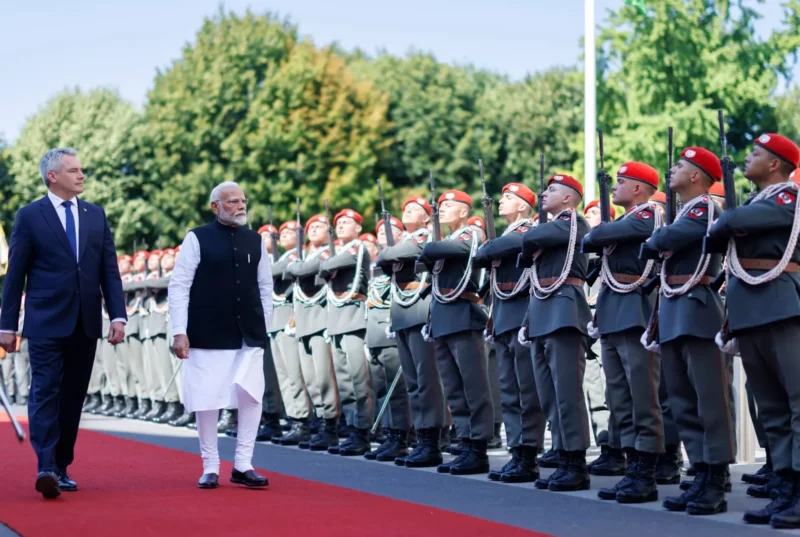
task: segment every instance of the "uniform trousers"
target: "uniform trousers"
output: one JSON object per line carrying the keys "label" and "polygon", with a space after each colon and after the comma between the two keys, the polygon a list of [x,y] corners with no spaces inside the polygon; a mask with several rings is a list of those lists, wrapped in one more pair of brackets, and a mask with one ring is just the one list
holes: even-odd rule
{"label": "uniform trousers", "polygon": [[278,377],[271,345],[267,345],[264,350],[263,367],[263,372],[265,384],[264,394],[262,400],[263,412],[274,415],[280,415],[284,413],[284,406]]}
{"label": "uniform trousers", "polygon": [[396,339],[400,362],[403,368],[403,375],[406,383],[414,426],[417,430],[433,428],[444,428],[447,422],[447,411],[443,385],[437,364],[435,347],[433,343],[425,341],[421,333],[419,326],[396,331]]}
{"label": "uniform trousers", "polygon": [[330,336],[334,363],[336,368],[336,378],[340,399],[347,425],[359,429],[368,429],[372,427],[372,411],[374,407],[375,396],[369,381],[369,371],[364,346],[365,329],[349,333]]}
{"label": "uniform trousers", "polygon": [[143,350],[145,357],[146,371],[150,371],[148,377],[150,385],[150,399],[173,403],[179,400],[177,384],[169,385],[174,372],[172,361],[168,344],[165,333],[144,339],[143,344]]}
{"label": "uniform trousers", "polygon": [[[390,388],[396,376],[400,371],[400,359],[397,347],[377,347],[368,349],[370,359],[369,364],[370,378],[375,396],[376,412],[384,404]],[[380,427],[405,431],[411,428],[411,414],[407,387],[402,372],[390,398],[381,420]]]}
{"label": "uniform trousers", "polygon": [[597,446],[608,446],[615,449],[621,449],[621,441],[616,421],[609,410],[607,392],[607,384],[602,364],[600,340],[593,340],[591,345],[587,351],[587,358],[583,386],[588,405],[593,435]]}
{"label": "uniform trousers", "polygon": [[105,379],[105,393],[113,397],[116,397],[123,394],[120,378],[120,367],[117,362],[120,358],[121,349],[117,349],[123,344],[114,345],[110,344],[106,336],[99,344],[101,348],[101,355],[102,369]]}
{"label": "uniform trousers", "polygon": [[[325,339],[322,331],[301,338],[298,348],[301,355],[301,362],[306,363],[313,362],[314,388],[311,394],[316,408],[317,416],[326,419],[338,418],[340,411],[340,406],[337,385],[337,379],[335,375],[331,346]],[[314,400],[314,393],[318,393],[319,400]]]}
{"label": "uniform trousers", "polygon": [[[281,330],[270,334],[270,348],[281,396],[286,409],[287,417],[294,419],[307,419],[311,413],[312,406],[304,379],[297,339],[286,335],[285,331]],[[268,380],[266,391],[270,390]]]}

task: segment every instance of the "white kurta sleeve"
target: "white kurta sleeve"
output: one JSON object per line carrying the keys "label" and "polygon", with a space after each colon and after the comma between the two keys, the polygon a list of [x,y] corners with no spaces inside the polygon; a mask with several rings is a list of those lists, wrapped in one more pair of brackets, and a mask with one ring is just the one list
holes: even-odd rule
{"label": "white kurta sleeve", "polygon": [[173,335],[185,335],[188,322],[188,314],[190,291],[195,273],[200,261],[200,251],[198,239],[194,233],[189,232],[183,242],[168,286],[169,310]]}
{"label": "white kurta sleeve", "polygon": [[260,293],[260,297],[264,313],[265,326],[269,328],[272,311],[273,281],[271,269],[271,258],[266,248],[266,243],[262,240],[263,248],[257,271],[257,276]]}

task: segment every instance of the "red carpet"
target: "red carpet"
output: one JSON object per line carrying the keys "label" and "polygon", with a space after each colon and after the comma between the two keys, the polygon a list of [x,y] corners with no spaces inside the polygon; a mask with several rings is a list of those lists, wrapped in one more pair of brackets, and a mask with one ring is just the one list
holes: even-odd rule
{"label": "red carpet", "polygon": [[219,490],[200,490],[194,485],[201,469],[199,456],[82,429],[77,446],[77,461],[69,470],[82,489],[75,493],[63,493],[57,500],[45,501],[34,489],[36,460],[29,443],[18,444],[4,415],[0,420],[0,520],[23,537],[49,537],[53,535],[134,537],[155,536],[184,537],[248,536],[271,537],[309,535],[324,537],[383,536],[419,537],[453,535],[461,537],[532,537],[545,535],[443,510],[269,472],[270,486],[267,490],[252,490],[228,483],[232,464],[223,462]]}

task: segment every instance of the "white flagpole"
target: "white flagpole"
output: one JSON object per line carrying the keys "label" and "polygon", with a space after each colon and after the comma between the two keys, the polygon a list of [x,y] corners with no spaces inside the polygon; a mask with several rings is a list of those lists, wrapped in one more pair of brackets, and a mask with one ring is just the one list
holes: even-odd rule
{"label": "white flagpole", "polygon": [[584,0],[585,6],[584,68],[585,82],[584,99],[585,111],[584,176],[584,200],[586,204],[595,199],[596,170],[595,165],[596,151],[596,76],[595,39],[595,0]]}

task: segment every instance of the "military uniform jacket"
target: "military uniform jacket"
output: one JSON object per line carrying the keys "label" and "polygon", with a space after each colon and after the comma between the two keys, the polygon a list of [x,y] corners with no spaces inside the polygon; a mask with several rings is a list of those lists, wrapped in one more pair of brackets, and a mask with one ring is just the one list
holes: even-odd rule
{"label": "military uniform jacket", "polygon": [[[426,272],[424,278],[416,273],[415,267],[416,261],[429,239],[430,233],[425,227],[411,234],[405,235],[401,241],[395,245],[384,249],[379,253],[376,263],[385,274],[393,274],[395,283],[400,286],[405,286],[409,284],[420,285],[426,287],[430,285],[430,274]],[[390,307],[391,315],[391,326],[392,332],[424,325],[427,321],[431,300],[429,292],[423,290],[415,301],[407,306],[393,300]],[[412,295],[415,290],[404,291],[396,289],[396,293]]]}
{"label": "military uniform jacket", "polygon": [[[639,259],[639,251],[642,243],[650,237],[654,228],[654,208],[647,207],[616,221],[602,223],[590,231],[583,241],[583,252],[593,251],[598,252],[605,247],[616,246],[607,259],[609,268],[611,273],[631,275],[637,278],[641,276],[647,262]],[[630,293],[619,293],[602,284],[596,302],[596,322],[600,335],[606,335],[634,328],[646,328],[653,310],[655,299],[652,292],[645,296],[640,286]],[[656,274],[654,269],[651,276]]]}
{"label": "military uniform jacket", "polygon": [[[345,334],[366,329],[366,297],[369,279],[370,257],[360,240],[355,240],[343,246],[338,254],[322,262],[320,266],[319,276],[328,282],[328,335],[334,335]],[[341,305],[336,303],[335,297],[349,293],[353,288],[355,282],[354,297]]]}
{"label": "military uniform jacket", "polygon": [[325,246],[307,255],[304,260],[297,260],[287,265],[284,273],[289,277],[294,278],[294,312],[297,337],[309,336],[321,332],[327,328],[327,313],[325,307],[327,286],[318,286],[316,282],[321,262],[329,257],[328,247]]}
{"label": "military uniform jacket", "polygon": [[369,281],[368,298],[366,303],[367,309],[367,324],[365,341],[368,348],[396,347],[396,342],[388,337],[387,330],[390,325],[391,281],[390,276],[384,274],[380,267],[373,266],[373,278]]}
{"label": "military uniform jacket", "polygon": [[[710,231],[710,236],[716,240],[734,238],[739,259],[765,259],[780,260],[787,247],[792,228],[798,193],[796,185],[790,183],[788,188],[758,201],[748,200],[743,206],[723,213]],[[731,332],[766,325],[800,315],[800,273],[783,272],[775,280],[759,285],[750,285],[732,275],[727,284],[726,299],[729,307],[727,320]],[[790,261],[800,262],[800,245],[796,245]],[[767,270],[746,270],[750,274],[757,277]]]}
{"label": "military uniform jacket", "polygon": [[[493,262],[498,262],[495,270],[496,282],[503,292],[509,293],[514,289],[503,289],[517,284],[523,276],[527,279],[527,272],[525,268],[517,266],[517,259],[522,250],[522,237],[533,225],[531,221],[526,219],[511,224],[504,234],[484,244],[478,251],[473,262],[474,267],[485,268],[490,270]],[[493,294],[492,299],[492,335],[500,335],[510,331],[519,329],[527,311],[530,299],[528,282],[518,293],[509,299],[504,300]]]}
{"label": "military uniform jacket", "polygon": [[169,278],[160,278],[157,272],[150,272],[144,282],[145,290],[145,297],[143,301],[143,314],[140,320],[140,337],[144,338],[160,336],[166,336],[168,323],[168,312],[167,289]]}
{"label": "military uniform jacket", "polygon": [[140,327],[140,310],[142,303],[143,288],[141,283],[144,279],[144,274],[137,274],[133,275],[129,274],[122,277],[123,288],[126,304],[126,311],[128,319],[125,325],[125,337],[139,337]]}
{"label": "military uniform jacket", "polygon": [[[722,325],[722,302],[718,294],[707,285],[698,285],[685,294],[672,297],[661,296],[659,308],[659,343],[663,344],[682,336],[691,336],[709,339],[713,339]],[[648,245],[660,251],[672,251],[671,257],[665,261],[667,275],[692,275],[698,267],[702,253],[703,237],[707,234],[708,214],[708,202],[700,203],[672,224],[656,230],[652,238],[648,240]],[[713,277],[718,274],[721,266],[721,255],[713,254],[705,275]],[[721,208],[715,204],[714,209],[715,214],[720,214]]]}
{"label": "military uniform jacket", "polygon": [[284,330],[289,323],[292,317],[294,309],[293,298],[293,282],[291,278],[287,276],[286,270],[289,265],[298,260],[297,249],[292,249],[285,252],[277,261],[272,264],[273,290],[273,312],[268,329],[268,333],[271,334]]}
{"label": "military uniform jacket", "polygon": [[[543,300],[531,295],[526,320],[528,338],[542,337],[564,328],[574,328],[587,335],[587,326],[591,319],[591,313],[585,295],[583,286],[565,284],[559,289]],[[529,261],[535,252],[541,249],[541,253],[536,261],[539,279],[559,277],[566,261],[570,236],[570,212],[565,211],[549,222],[532,227],[523,236],[522,259]],[[580,254],[581,241],[590,229],[588,224],[582,215],[576,214],[577,229],[575,250],[572,263],[568,270],[568,277],[585,280],[588,266],[587,254]]]}
{"label": "military uniform jacket", "polygon": [[[480,270],[472,270],[471,254],[473,241],[478,239],[474,231],[468,226],[457,231],[443,240],[427,243],[424,247],[419,260],[427,265],[430,271],[434,262],[442,260],[443,266],[438,276],[431,276],[438,279],[439,290],[457,289],[468,269],[471,274],[463,292],[476,296],[480,275]],[[463,298],[463,295],[450,303],[441,302],[434,295],[430,308],[430,335],[435,338],[465,331],[484,330],[488,317],[484,306]]]}

